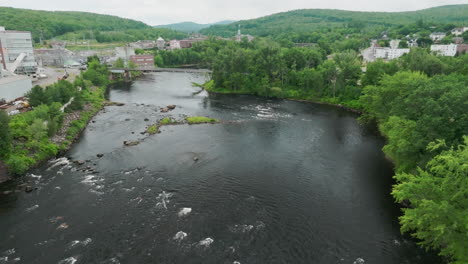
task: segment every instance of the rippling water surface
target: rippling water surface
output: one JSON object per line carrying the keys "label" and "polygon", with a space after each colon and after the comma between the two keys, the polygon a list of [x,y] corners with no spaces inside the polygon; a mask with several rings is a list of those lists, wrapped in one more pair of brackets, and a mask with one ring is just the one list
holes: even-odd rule
{"label": "rippling water surface", "polygon": [[[202,75],[178,73],[159,73],[146,76],[130,85],[115,86],[108,95],[112,101],[126,103],[121,107],[108,107],[93,119],[80,140],[65,157],[50,162],[28,174],[25,178],[1,187],[1,191],[16,190],[24,182],[38,189],[31,193],[17,192],[0,196],[0,263],[290,263],[361,263],[398,264],[439,263],[439,259],[419,249],[411,239],[400,235],[397,219],[399,212],[390,195],[392,168],[381,152],[383,141],[375,132],[358,124],[356,115],[328,106],[281,100],[270,100],[248,96],[208,95],[191,86],[191,81],[202,82],[207,78]],[[163,127],[160,134],[149,136],[141,134],[147,126],[167,116],[180,120],[197,114],[224,120],[218,125],[176,125]],[[170,104],[178,105],[176,109],[168,113],[160,113],[159,108]],[[138,146],[125,147],[122,141],[142,140]],[[75,160],[88,160],[84,165],[75,164]]]}

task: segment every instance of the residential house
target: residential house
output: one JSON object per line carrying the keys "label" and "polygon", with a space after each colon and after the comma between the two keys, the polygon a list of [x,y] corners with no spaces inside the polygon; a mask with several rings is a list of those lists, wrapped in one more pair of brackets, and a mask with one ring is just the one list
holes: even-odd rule
{"label": "residential house", "polygon": [[434,32],[432,33],[431,33],[429,37],[430,37],[432,41],[437,42],[441,41],[442,39],[446,37],[446,33],[440,32]]}
{"label": "residential house", "polygon": [[452,35],[457,36],[461,36],[464,32],[468,31],[468,27],[458,27],[460,28],[455,28],[451,31]]}
{"label": "residential house", "polygon": [[464,42],[464,38],[460,37],[456,37],[452,38],[453,43],[456,44],[463,44]]}

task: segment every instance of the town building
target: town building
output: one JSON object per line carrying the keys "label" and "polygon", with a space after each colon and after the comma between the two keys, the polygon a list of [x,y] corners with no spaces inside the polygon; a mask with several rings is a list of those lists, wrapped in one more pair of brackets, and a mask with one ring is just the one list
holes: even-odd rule
{"label": "town building", "polygon": [[468,52],[468,44],[459,44],[461,45],[457,45],[457,53],[458,55],[467,54]]}
{"label": "town building", "polygon": [[464,38],[460,37],[456,37],[452,38],[453,43],[456,44],[463,44],[464,42]]}
{"label": "town building", "polygon": [[179,42],[180,48],[184,49],[185,48],[191,48],[192,46],[192,41],[188,40],[180,40]]}
{"label": "town building", "polygon": [[254,40],[254,37],[250,35],[245,35],[241,34],[241,31],[240,26],[239,24],[238,32],[236,36],[235,35],[235,39],[237,42],[241,42],[245,37],[249,43],[250,42]]}
{"label": "town building", "polygon": [[441,41],[442,39],[446,37],[446,33],[440,32],[434,32],[432,33],[431,33],[429,37],[430,37],[432,41],[437,42]]}
{"label": "town building", "polygon": [[154,56],[152,55],[132,55],[134,56],[130,56],[130,61],[134,63],[137,67],[137,69],[142,70],[151,70],[155,68],[154,61]]}
{"label": "town building", "polygon": [[135,49],[152,49],[156,47],[156,41],[150,40],[140,40],[136,42],[134,42],[129,44],[129,46]]}
{"label": "town building", "polygon": [[391,40],[389,43],[390,48],[393,49],[398,49],[400,41],[401,40]]}
{"label": "town building", "polygon": [[457,53],[457,46],[459,45],[454,44],[450,44],[448,45],[431,45],[431,51],[443,56],[450,56],[452,57],[456,55]]}
{"label": "town building", "polygon": [[37,63],[41,66],[53,66],[60,67],[64,66],[64,62],[73,58],[74,57],[74,53],[67,49],[63,48],[54,48],[50,49],[35,49],[34,52]]}
{"label": "town building", "polygon": [[458,27],[460,28],[455,28],[451,31],[452,35],[457,36],[461,36],[464,32],[468,31],[468,27]]}
{"label": "town building", "polygon": [[29,74],[37,72],[37,64],[35,60],[31,33],[26,31],[19,31],[7,30],[3,27],[0,27],[0,64],[5,69],[12,73],[23,74]]}
{"label": "town building", "polygon": [[392,47],[380,47],[380,46],[375,39],[371,43],[371,47],[365,49],[361,52],[364,60],[368,62],[372,62],[378,59],[388,60],[392,60],[400,57],[410,52],[410,48],[406,48],[400,49],[394,47],[398,47],[400,41],[396,41],[392,43]]}
{"label": "town building", "polygon": [[164,49],[166,45],[166,41],[163,38],[159,37],[156,42],[156,45],[159,50],[160,50]]}
{"label": "town building", "polygon": [[170,50],[181,49],[180,41],[178,40],[170,40],[169,44],[169,48]]}
{"label": "town building", "polygon": [[125,46],[123,47],[116,47],[115,50],[115,57],[123,59],[125,61],[129,61],[131,56],[132,56],[136,55],[135,50],[133,47]]}
{"label": "town building", "polygon": [[380,58],[386,60],[392,60],[400,57],[410,52],[410,49],[408,48],[401,49],[387,48],[376,48],[375,51],[375,58],[378,59]]}
{"label": "town building", "polygon": [[294,43],[294,46],[297,47],[313,47],[317,45],[317,43]]}

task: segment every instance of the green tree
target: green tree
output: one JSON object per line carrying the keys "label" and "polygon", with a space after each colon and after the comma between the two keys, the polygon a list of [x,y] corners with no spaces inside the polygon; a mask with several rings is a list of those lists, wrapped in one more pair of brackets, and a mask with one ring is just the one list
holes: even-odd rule
{"label": "green tree", "polygon": [[114,68],[118,68],[122,69],[125,68],[125,63],[123,59],[122,58],[118,58],[114,64],[113,66]]}
{"label": "green tree", "polygon": [[[467,237],[468,227],[468,137],[464,136],[464,143],[455,148],[450,149],[433,158],[428,164],[425,170],[419,169],[414,174],[400,173],[395,176],[397,182],[392,193],[398,202],[409,201],[413,207],[403,209],[404,214],[400,219],[402,225],[401,230],[405,232],[412,232],[413,236],[421,240],[420,244],[431,249],[441,249],[441,255],[453,257],[453,264],[461,264],[468,263],[468,241]],[[435,150],[445,146],[445,142],[440,141],[429,145],[428,150]]]}
{"label": "green tree", "polygon": [[37,106],[41,104],[47,103],[47,97],[44,90],[45,89],[40,86],[37,85],[33,87],[25,96],[29,98],[29,102],[32,107]]}
{"label": "green tree", "polygon": [[11,141],[12,139],[9,124],[9,118],[5,111],[0,110],[0,158],[4,158],[9,154],[11,147]]}

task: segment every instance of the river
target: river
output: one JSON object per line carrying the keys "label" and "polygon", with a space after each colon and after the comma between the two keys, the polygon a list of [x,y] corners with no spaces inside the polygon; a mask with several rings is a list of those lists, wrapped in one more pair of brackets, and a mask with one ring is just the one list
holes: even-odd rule
{"label": "river", "polygon": [[[2,186],[0,192],[13,190],[24,181],[37,189],[31,193],[17,192],[0,196],[0,263],[243,263],[338,263],[421,264],[440,263],[440,259],[416,246],[413,240],[400,234],[398,220],[400,210],[390,195],[393,171],[391,163],[386,160],[381,150],[384,142],[375,130],[360,125],[355,114],[329,106],[284,100],[272,100],[250,96],[210,95],[193,86],[191,82],[204,82],[206,75],[183,73],[155,73],[144,76],[131,84],[114,86],[109,92],[110,101],[126,103],[124,106],[109,106],[94,118],[80,139],[65,156],[30,172],[23,178]],[[187,116],[206,116],[223,120],[218,124],[163,126],[159,135],[141,135],[147,126],[167,116],[180,120]],[[159,108],[175,104],[177,109],[167,113],[160,113]],[[138,146],[124,146],[123,141],[142,140]],[[75,160],[89,160],[84,165],[75,164]]]}

